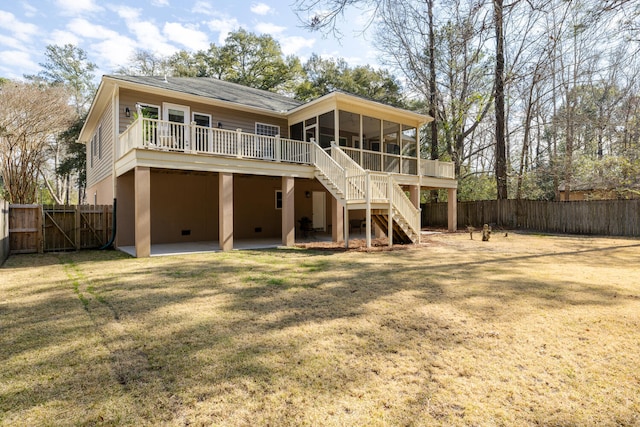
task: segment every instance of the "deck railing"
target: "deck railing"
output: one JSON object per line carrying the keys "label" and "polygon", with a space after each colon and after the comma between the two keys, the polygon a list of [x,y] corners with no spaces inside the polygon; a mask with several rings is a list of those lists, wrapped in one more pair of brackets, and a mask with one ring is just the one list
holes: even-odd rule
{"label": "deck railing", "polygon": [[[379,172],[397,173],[413,175],[417,174],[418,159],[415,157],[364,150],[357,149],[346,147],[339,148],[364,169]],[[420,171],[422,175],[443,178],[455,178],[453,162],[447,162],[420,158]]]}
{"label": "deck railing", "polygon": [[274,136],[266,136],[247,133],[243,132],[239,129],[235,131],[200,126],[193,124],[185,124],[147,118],[135,120],[120,136],[118,156],[122,156],[132,149],[137,148],[143,148],[174,152],[182,152],[196,154],[205,154],[271,161],[307,164],[311,164],[311,143]]}
{"label": "deck railing", "polygon": [[[193,123],[185,124],[149,118],[138,118],[121,134],[118,143],[118,158],[133,149],[142,148],[173,152],[182,152],[196,154],[205,154],[272,161],[305,164],[312,164],[312,143],[303,141],[246,133],[239,130],[228,130],[199,126]],[[418,173],[418,158],[344,147],[339,147],[342,154],[351,159],[363,170],[414,175]],[[455,178],[453,163],[435,160],[419,159],[420,174],[440,178]],[[345,159],[339,159],[342,165]],[[350,174],[359,173],[354,170]]]}
{"label": "deck railing", "polygon": [[451,178],[455,178],[455,166],[453,162],[445,162],[437,160],[433,160],[421,159],[420,164],[421,174],[427,176],[440,177]]}

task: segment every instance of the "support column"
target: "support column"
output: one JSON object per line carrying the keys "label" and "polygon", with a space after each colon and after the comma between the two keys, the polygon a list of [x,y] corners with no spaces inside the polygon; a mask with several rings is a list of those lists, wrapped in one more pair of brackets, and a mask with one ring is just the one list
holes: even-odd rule
{"label": "support column", "polygon": [[410,194],[410,199],[413,205],[418,209],[420,209],[420,188],[419,184],[414,186],[410,186],[409,188]]}
{"label": "support column", "polygon": [[233,250],[233,222],[234,218],[233,209],[233,173],[218,173],[219,185],[219,242],[220,250],[225,251]]}
{"label": "support column", "polygon": [[447,201],[448,209],[448,232],[457,232],[457,189],[453,188],[448,190],[448,203]]}
{"label": "support column", "polygon": [[344,242],[345,248],[347,248],[348,250],[349,244],[349,212],[347,206],[345,205],[343,209],[343,224]]}
{"label": "support column", "polygon": [[282,242],[283,246],[293,246],[295,243],[295,210],[294,191],[295,179],[292,177],[282,177],[282,208],[281,212],[282,216]]}
{"label": "support column", "polygon": [[134,176],[134,203],[135,225],[135,249],[136,257],[141,258],[150,256],[151,237],[150,206],[150,167],[135,167]]}
{"label": "support column", "polygon": [[332,209],[331,207],[332,215],[332,241],[335,243],[342,242],[344,239],[344,235],[343,231],[344,225],[344,211],[342,206],[335,197],[331,197]]}
{"label": "support column", "polygon": [[365,200],[366,204],[365,213],[365,218],[366,222],[365,229],[366,237],[365,235],[366,248],[372,248],[371,235],[371,224],[372,220],[371,203],[371,185],[370,174],[368,170],[365,177]]}

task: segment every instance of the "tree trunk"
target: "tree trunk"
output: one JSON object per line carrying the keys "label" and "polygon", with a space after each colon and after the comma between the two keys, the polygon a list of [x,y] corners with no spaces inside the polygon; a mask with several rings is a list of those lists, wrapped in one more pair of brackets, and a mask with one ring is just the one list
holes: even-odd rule
{"label": "tree trunk", "polygon": [[[435,160],[439,158],[438,143],[438,129],[437,106],[437,101],[436,90],[437,90],[435,58],[435,39],[433,17],[433,5],[435,0],[427,0],[429,33],[428,39],[429,41],[429,68],[430,72],[429,83],[429,114],[434,118],[430,125],[431,137],[431,159]],[[438,190],[431,190],[431,202],[438,202]]]}
{"label": "tree trunk", "polygon": [[495,167],[497,187],[497,199],[508,199],[507,186],[506,152],[505,137],[505,109],[504,86],[504,46],[503,23],[503,0],[494,0],[494,19],[496,38],[496,57],[495,80],[495,107],[496,129],[496,155]]}

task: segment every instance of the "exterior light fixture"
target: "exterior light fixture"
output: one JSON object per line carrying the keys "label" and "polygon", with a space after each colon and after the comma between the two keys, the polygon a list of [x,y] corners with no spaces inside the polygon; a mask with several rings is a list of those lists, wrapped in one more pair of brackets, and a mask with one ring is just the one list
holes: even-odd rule
{"label": "exterior light fixture", "polygon": [[125,116],[127,117],[131,117],[131,112],[129,107],[126,107],[125,110]]}

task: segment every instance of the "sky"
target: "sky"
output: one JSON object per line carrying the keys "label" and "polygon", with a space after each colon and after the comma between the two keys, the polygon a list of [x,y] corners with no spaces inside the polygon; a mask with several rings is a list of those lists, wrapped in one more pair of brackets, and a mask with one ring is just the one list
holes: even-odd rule
{"label": "sky", "polygon": [[73,44],[85,50],[89,60],[97,64],[96,77],[112,73],[121,66],[127,64],[136,49],[149,50],[162,55],[168,55],[183,49],[191,51],[206,50],[211,42],[221,46],[229,33],[241,28],[257,34],[270,34],[280,43],[283,53],[297,55],[303,62],[313,53],[329,58],[345,58],[351,66],[369,64],[378,68],[377,53],[372,46],[371,36],[361,33],[367,22],[367,12],[349,10],[338,26],[343,36],[339,39],[303,29],[290,0],[23,0],[0,0],[0,78],[22,79],[25,74],[36,74],[42,69],[39,64],[45,62],[44,52],[47,45]]}

